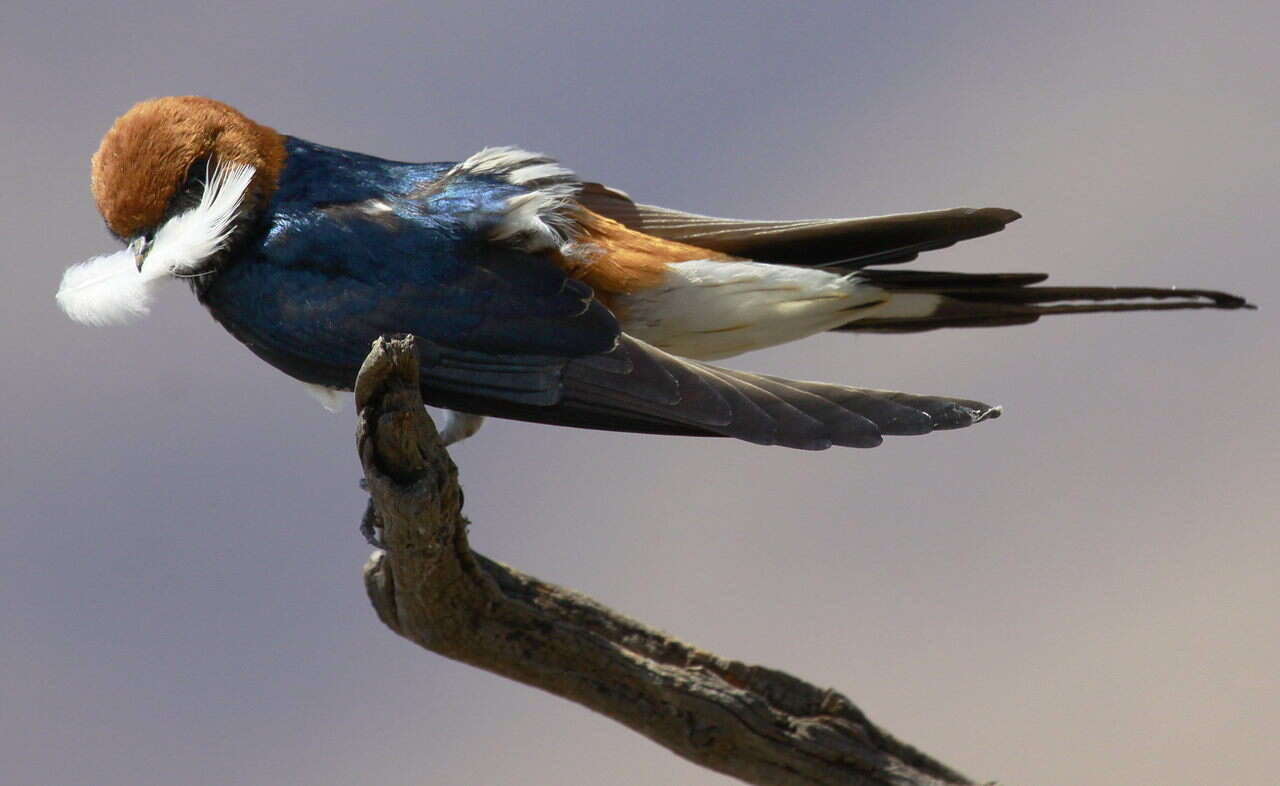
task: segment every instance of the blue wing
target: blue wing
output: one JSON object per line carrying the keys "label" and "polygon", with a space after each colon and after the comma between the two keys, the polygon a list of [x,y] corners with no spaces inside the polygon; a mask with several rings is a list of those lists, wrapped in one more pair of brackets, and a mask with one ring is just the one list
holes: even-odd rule
{"label": "blue wing", "polygon": [[[805,448],[876,445],[883,434],[914,434],[971,424],[999,412],[979,403],[798,382],[722,369],[671,356],[620,333],[618,322],[587,285],[570,278],[549,258],[531,251],[555,235],[554,216],[537,216],[537,210],[555,208],[565,173],[546,159],[524,158],[520,174],[502,169],[508,151],[484,151],[470,171],[448,164],[404,165],[295,141],[261,237],[196,288],[215,317],[257,354],[287,373],[310,383],[350,389],[373,340],[384,333],[414,333],[420,340],[423,394],[429,403],[471,413],[590,428],[656,433],[730,436],[759,443]],[[511,227],[512,215],[546,219],[525,233],[527,222]]]}
{"label": "blue wing", "polygon": [[606,352],[615,347],[620,331],[617,321],[584,284],[567,278],[549,259],[488,241],[490,230],[502,217],[509,199],[525,190],[486,176],[448,176],[441,165],[373,165],[362,157],[342,167],[354,154],[343,154],[342,161],[311,161],[303,170],[328,172],[324,178],[283,181],[263,237],[204,287],[200,295],[218,320],[264,359],[303,381],[349,389],[373,339],[386,333],[414,333],[433,357],[424,357],[424,386],[438,392],[486,396],[545,406],[557,400],[559,373],[569,358]]}

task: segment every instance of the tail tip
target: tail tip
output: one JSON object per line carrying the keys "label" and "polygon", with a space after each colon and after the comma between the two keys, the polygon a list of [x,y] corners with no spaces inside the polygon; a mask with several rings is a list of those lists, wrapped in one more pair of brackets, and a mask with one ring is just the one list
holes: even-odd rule
{"label": "tail tip", "polygon": [[931,411],[934,430],[949,430],[963,428],[988,420],[998,418],[1002,413],[1002,407],[998,405],[990,405],[975,401],[955,399],[950,399],[945,406]]}
{"label": "tail tip", "polygon": [[1248,301],[1245,297],[1222,291],[1198,289],[1185,289],[1177,287],[1170,287],[1168,291],[1171,298],[1180,296],[1190,301],[1198,301],[1208,307],[1230,310],[1240,309],[1249,310],[1257,310],[1257,306]]}
{"label": "tail tip", "polygon": [[983,207],[972,211],[977,214],[991,219],[999,223],[1001,226],[1006,225],[1022,218],[1022,213],[1011,209],[996,207]]}
{"label": "tail tip", "polygon": [[1246,298],[1228,293],[1215,293],[1209,297],[1213,302],[1215,306],[1226,309],[1234,309],[1257,310],[1257,305],[1249,302]]}

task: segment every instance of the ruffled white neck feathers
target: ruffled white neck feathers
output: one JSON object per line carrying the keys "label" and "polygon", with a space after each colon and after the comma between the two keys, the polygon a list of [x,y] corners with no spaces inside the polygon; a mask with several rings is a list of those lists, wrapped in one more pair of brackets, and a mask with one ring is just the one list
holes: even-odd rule
{"label": "ruffled white neck feathers", "polygon": [[138,247],[138,240],[128,248],[72,266],[64,273],[56,298],[60,307],[73,320],[92,326],[122,324],[148,313],[156,286],[163,280],[200,275],[202,263],[225,247],[232,231],[235,218],[256,171],[253,166],[220,162],[208,176],[199,204],[165,222],[156,233],[148,248]]}

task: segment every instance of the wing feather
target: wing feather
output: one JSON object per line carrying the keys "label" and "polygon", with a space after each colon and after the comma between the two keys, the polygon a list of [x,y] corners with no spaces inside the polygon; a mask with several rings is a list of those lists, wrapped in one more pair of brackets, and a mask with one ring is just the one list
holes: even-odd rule
{"label": "wing feather", "polygon": [[595,183],[584,183],[575,199],[585,207],[640,232],[742,258],[790,265],[859,267],[907,262],[924,251],[947,247],[955,243],[1000,231],[1005,225],[1021,216],[1014,211],[1000,208],[965,208],[858,218],[769,221],[752,221],[712,217],[636,203],[626,193]]}
{"label": "wing feather", "polygon": [[597,300],[589,286],[568,276],[548,254],[511,241],[512,233],[494,231],[509,219],[512,201],[568,177],[548,160],[501,149],[474,157],[470,166],[424,168],[417,187],[398,197],[377,189],[353,189],[346,200],[280,199],[263,242],[244,258],[208,278],[198,291],[216,318],[270,363],[307,383],[349,389],[372,341],[380,335],[410,332],[419,338],[423,396],[430,403],[460,412],[607,430],[730,437],[761,444],[818,450],[833,445],[869,447],[880,443],[883,434],[913,434],[974,423],[998,415],[998,409],[979,403],[795,381],[720,368],[673,356],[622,333],[614,315]]}

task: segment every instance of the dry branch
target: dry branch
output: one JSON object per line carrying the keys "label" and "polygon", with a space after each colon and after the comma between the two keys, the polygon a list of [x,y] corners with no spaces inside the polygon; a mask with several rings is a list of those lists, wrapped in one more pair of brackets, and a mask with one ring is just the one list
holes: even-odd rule
{"label": "dry branch", "polygon": [[418,361],[413,336],[378,340],[362,367],[356,386],[359,452],[372,497],[365,523],[380,531],[385,550],[374,553],[364,570],[367,591],[380,618],[397,633],[431,651],[551,692],[608,716],[691,761],[753,784],[850,784],[869,785],[968,784],[968,779],[877,728],[844,695],[814,686],[779,671],[720,658],[633,621],[573,591],[540,581],[469,550],[457,472],[423,406],[418,383]]}

